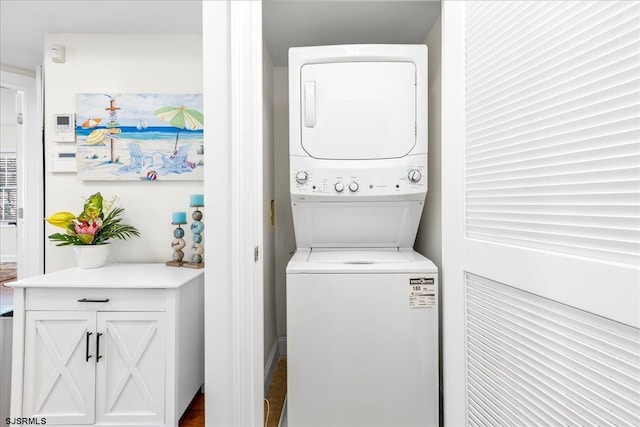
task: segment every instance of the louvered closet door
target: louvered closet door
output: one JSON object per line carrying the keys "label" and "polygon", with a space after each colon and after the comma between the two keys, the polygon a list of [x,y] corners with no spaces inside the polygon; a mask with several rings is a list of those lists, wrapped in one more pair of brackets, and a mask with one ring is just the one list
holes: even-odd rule
{"label": "louvered closet door", "polygon": [[443,195],[443,320],[445,423],[450,426],[523,425],[640,425],[640,3],[625,1],[568,2],[560,1],[443,2],[443,129],[442,133]]}

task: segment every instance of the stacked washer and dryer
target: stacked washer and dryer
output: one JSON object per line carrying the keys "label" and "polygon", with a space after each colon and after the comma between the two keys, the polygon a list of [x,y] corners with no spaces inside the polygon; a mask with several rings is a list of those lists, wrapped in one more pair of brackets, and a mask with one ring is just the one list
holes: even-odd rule
{"label": "stacked washer and dryer", "polygon": [[289,50],[290,158],[290,188],[297,250],[287,267],[287,348],[288,362],[287,421],[289,427],[375,427],[434,426],[438,424],[438,277],[436,265],[412,249],[427,193],[427,48],[423,45],[345,45],[295,48]]}

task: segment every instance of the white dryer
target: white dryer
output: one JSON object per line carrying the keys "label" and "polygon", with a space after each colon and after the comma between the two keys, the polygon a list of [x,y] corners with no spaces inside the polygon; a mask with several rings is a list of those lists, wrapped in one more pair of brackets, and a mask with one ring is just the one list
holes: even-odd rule
{"label": "white dryer", "polygon": [[296,243],[298,248],[339,247],[413,247],[427,189],[427,48],[423,45],[345,45],[298,48],[289,50],[290,187]]}
{"label": "white dryer", "polygon": [[346,45],[297,48],[289,50],[290,136],[290,186],[297,251],[287,267],[287,344],[288,366],[287,419],[289,427],[430,426],[438,424],[438,339],[437,270],[433,263],[412,250],[427,191],[427,48],[423,45]]}

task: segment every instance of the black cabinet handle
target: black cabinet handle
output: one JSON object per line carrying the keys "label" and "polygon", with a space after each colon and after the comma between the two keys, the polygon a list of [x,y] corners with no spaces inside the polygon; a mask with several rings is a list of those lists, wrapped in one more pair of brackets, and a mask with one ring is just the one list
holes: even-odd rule
{"label": "black cabinet handle", "polygon": [[100,337],[104,334],[100,333],[97,333],[96,346],[96,364],[102,357],[100,354]]}
{"label": "black cabinet handle", "polygon": [[89,353],[89,339],[92,334],[92,332],[86,332],[86,361],[90,361],[88,360],[92,357]]}
{"label": "black cabinet handle", "polygon": [[109,302],[109,299],[91,299],[83,298],[83,299],[76,300],[79,302],[100,303],[104,303]]}

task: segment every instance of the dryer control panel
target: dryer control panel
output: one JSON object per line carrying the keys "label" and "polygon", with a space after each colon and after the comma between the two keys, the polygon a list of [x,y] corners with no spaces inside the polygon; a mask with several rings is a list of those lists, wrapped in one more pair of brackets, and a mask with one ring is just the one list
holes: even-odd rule
{"label": "dryer control panel", "polygon": [[291,170],[291,195],[310,196],[334,196],[343,198],[354,197],[401,195],[414,194],[423,194],[427,192],[427,173],[425,165],[413,164],[405,166],[378,170],[369,168],[365,169],[343,168],[323,168],[313,169],[303,168]]}

